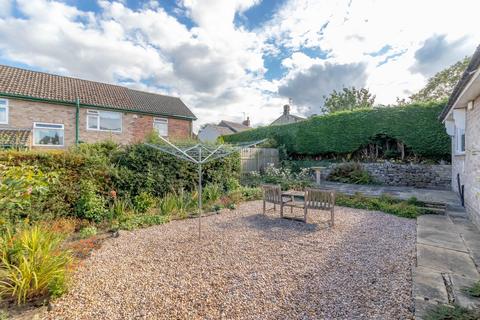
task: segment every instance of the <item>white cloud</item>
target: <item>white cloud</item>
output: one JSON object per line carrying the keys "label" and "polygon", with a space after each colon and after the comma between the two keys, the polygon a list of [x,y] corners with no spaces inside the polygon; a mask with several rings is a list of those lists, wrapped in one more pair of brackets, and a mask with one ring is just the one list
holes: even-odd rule
{"label": "white cloud", "polygon": [[[405,97],[425,85],[426,77],[474,50],[480,35],[480,29],[475,26],[479,4],[474,0],[440,1],[418,0],[287,0],[264,25],[252,31],[234,24],[235,16],[255,7],[262,0],[181,0],[175,10],[176,16],[187,15],[192,21],[193,27],[184,25],[174,16],[162,8],[162,2],[148,1],[141,8],[133,10],[120,1],[99,0],[100,13],[86,12],[61,2],[42,0],[15,0],[21,18],[12,16],[12,1],[0,0],[0,56],[4,59],[27,64],[46,70],[100,81],[119,82],[137,88],[181,96],[199,117],[195,127],[207,122],[216,122],[222,119],[242,120],[245,114],[250,116],[254,124],[266,124],[278,117],[288,97],[294,97],[293,111],[302,113],[319,112],[308,108],[319,106],[324,95],[343,86],[366,86],[375,94],[379,103],[392,103],[397,97]],[[279,59],[285,73],[279,79],[269,80],[265,78],[264,58],[268,56]],[[312,54],[321,50],[322,54]]]}

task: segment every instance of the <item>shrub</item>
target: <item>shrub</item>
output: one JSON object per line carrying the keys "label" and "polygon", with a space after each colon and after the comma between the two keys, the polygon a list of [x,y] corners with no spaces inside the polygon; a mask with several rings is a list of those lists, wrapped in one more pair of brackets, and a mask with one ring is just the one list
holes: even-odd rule
{"label": "shrub", "polygon": [[112,205],[110,209],[110,217],[114,219],[122,216],[133,208],[132,207],[130,200],[125,198],[120,198],[116,197],[114,200]]}
{"label": "shrub", "polygon": [[1,218],[4,223],[15,223],[22,219],[38,220],[41,217],[35,216],[38,204],[45,199],[49,189],[49,184],[53,182],[58,176],[54,173],[43,173],[38,167],[26,165],[8,167],[4,165],[0,165],[0,206]]}
{"label": "shrub", "polygon": [[409,151],[419,157],[450,160],[450,139],[446,133],[444,128],[437,118],[444,107],[444,103],[428,103],[422,104],[416,103],[406,106],[388,107],[341,112],[320,116],[313,117],[300,123],[277,126],[271,126],[254,129],[223,137],[226,142],[233,143],[258,140],[268,138],[275,140],[277,146],[284,145],[289,154],[294,155],[329,156],[333,155],[348,158],[349,155],[371,143],[373,138],[380,134],[404,143]]}
{"label": "shrub", "polygon": [[83,238],[88,238],[97,234],[97,228],[94,226],[88,226],[83,228],[82,228],[79,233],[80,237]]}
{"label": "shrub", "polygon": [[144,213],[149,209],[155,205],[156,200],[153,196],[146,192],[141,192],[141,193],[136,196],[135,196],[133,204],[134,204],[134,208],[137,212],[142,213]]}
{"label": "shrub", "polygon": [[470,287],[464,288],[464,292],[469,295],[473,297],[480,297],[480,281],[477,281],[475,284]]}
{"label": "shrub", "polygon": [[427,310],[426,314],[422,319],[429,320],[476,320],[480,319],[480,314],[478,310],[471,310],[461,307],[457,305],[452,306],[444,305],[440,305],[434,307]]}
{"label": "shrub", "polygon": [[220,198],[222,194],[222,190],[219,184],[209,184],[204,187],[202,191],[203,199],[205,203],[211,203],[216,201]]}
{"label": "shrub", "polygon": [[373,198],[367,197],[359,193],[358,193],[353,196],[345,195],[337,195],[336,200],[336,204],[342,206],[370,210],[380,211],[402,217],[411,218],[415,218],[421,215],[429,212],[427,208],[421,208],[415,205],[408,203],[408,201],[397,200],[385,195],[378,198]]}
{"label": "shrub", "polygon": [[97,194],[97,188],[93,182],[89,180],[84,180],[80,182],[81,188],[81,192],[80,197],[77,203],[76,213],[79,218],[84,218],[91,221],[98,222],[102,220],[108,215],[108,211],[106,208],[106,204],[105,199],[101,196]]}
{"label": "shrub", "polygon": [[62,237],[60,235],[37,226],[21,229],[16,235],[10,230],[4,233],[0,239],[1,260],[0,271],[0,295],[4,298],[13,298],[19,304],[31,299],[49,294],[55,296],[60,296],[66,289],[67,271],[69,264],[73,261],[70,252],[61,250]]}
{"label": "shrub", "polygon": [[257,200],[262,199],[263,193],[262,194],[262,189],[257,187],[241,187],[240,190],[244,199],[247,201]]}
{"label": "shrub", "polygon": [[147,214],[143,215],[126,215],[120,220],[119,225],[120,229],[128,230],[132,230],[137,228],[146,227],[154,225],[157,225],[165,223],[169,221],[169,217],[164,215],[156,215]]}
{"label": "shrub", "polygon": [[360,163],[352,162],[347,162],[335,166],[329,175],[328,180],[340,182],[344,183],[363,184],[370,184],[374,183],[374,180],[366,170],[364,170]]}
{"label": "shrub", "polygon": [[228,178],[225,185],[227,191],[231,191],[238,190],[241,186],[239,180],[235,178]]}

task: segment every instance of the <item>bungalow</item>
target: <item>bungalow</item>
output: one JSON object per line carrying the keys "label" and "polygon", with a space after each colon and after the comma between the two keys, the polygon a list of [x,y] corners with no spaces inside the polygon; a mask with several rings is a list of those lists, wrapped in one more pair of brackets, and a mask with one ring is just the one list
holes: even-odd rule
{"label": "bungalow", "polygon": [[200,129],[198,134],[198,138],[203,142],[216,142],[217,138],[224,135],[228,135],[244,131],[250,129],[250,120],[247,116],[247,119],[241,123],[237,123],[229,121],[223,120],[217,125],[213,124],[207,124]]}
{"label": "bungalow", "polygon": [[130,89],[126,87],[33,71],[4,65],[0,65],[0,143],[2,147],[23,146],[37,148],[65,148],[80,142],[95,142],[108,139],[124,144],[128,144],[140,141],[153,131],[165,137],[188,138],[192,136],[192,121],[197,118],[179,98]]}
{"label": "bungalow", "polygon": [[480,45],[473,55],[470,63],[457,84],[452,93],[446,106],[440,115],[440,119],[445,125],[447,132],[452,138],[452,186],[455,191],[458,191],[460,196],[469,215],[476,224],[480,226],[480,116]]}

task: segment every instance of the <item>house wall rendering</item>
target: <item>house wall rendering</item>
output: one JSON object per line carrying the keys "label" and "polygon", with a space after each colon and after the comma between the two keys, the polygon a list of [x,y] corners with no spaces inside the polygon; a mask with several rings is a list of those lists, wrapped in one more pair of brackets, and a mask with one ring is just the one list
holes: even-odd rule
{"label": "house wall rendering", "polygon": [[[91,143],[109,139],[122,144],[128,144],[141,141],[154,130],[154,119],[160,119],[168,128],[168,137],[177,138],[191,138],[192,120],[141,114],[119,111],[106,111],[101,109],[87,108],[81,107],[79,115],[79,141]],[[33,148],[64,148],[75,144],[76,138],[76,108],[72,106],[0,97],[3,101],[7,100],[8,108],[7,122],[0,124],[0,128],[8,128],[31,129],[33,137]]]}

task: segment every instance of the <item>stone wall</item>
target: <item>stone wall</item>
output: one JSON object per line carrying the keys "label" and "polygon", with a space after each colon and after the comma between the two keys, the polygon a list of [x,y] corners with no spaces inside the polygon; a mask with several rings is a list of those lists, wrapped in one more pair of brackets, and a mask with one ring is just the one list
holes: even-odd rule
{"label": "stone wall", "polygon": [[[412,164],[398,164],[386,162],[384,163],[362,163],[363,168],[370,173],[375,180],[381,184],[395,186],[411,186],[419,188],[446,189],[451,189],[451,177],[452,171],[450,165],[434,165]],[[322,178],[325,179],[336,165],[334,164],[322,172]]]}

